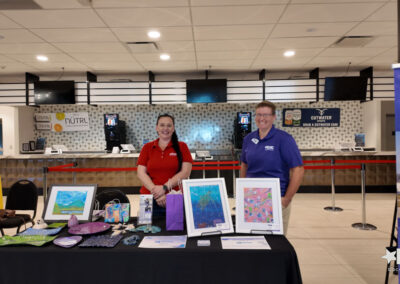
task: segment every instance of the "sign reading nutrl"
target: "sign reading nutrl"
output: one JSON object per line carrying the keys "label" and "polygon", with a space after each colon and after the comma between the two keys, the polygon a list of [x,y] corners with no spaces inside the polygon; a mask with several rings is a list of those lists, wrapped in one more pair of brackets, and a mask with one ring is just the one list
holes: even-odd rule
{"label": "sign reading nutrl", "polygon": [[340,108],[299,108],[297,109],[283,109],[283,127],[340,127]]}

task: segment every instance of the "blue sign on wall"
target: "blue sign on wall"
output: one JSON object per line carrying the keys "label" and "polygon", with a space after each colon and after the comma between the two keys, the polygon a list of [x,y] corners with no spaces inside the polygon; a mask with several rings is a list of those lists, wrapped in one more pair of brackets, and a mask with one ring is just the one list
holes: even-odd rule
{"label": "blue sign on wall", "polygon": [[282,119],[283,123],[282,122],[283,127],[340,127],[340,108],[298,108],[294,109],[290,109],[283,109]]}

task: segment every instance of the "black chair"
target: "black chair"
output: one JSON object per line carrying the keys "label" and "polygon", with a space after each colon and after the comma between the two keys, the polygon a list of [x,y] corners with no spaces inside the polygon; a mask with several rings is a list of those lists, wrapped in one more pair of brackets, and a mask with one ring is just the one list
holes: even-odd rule
{"label": "black chair", "polygon": [[[103,210],[108,202],[113,201],[113,200],[118,203],[130,203],[129,199],[125,193],[120,190],[116,189],[108,189],[97,193],[96,196],[96,204],[95,209]],[[131,210],[131,206],[129,206],[130,208],[129,209]]]}
{"label": "black chair", "polygon": [[21,227],[27,223],[31,222],[33,227],[34,223],[34,219],[36,215],[37,206],[38,198],[38,191],[36,185],[32,182],[28,180],[19,180],[11,186],[6,201],[5,209],[16,210],[32,210],[34,215],[30,216],[29,214],[17,214],[12,217],[8,217],[0,221],[0,231],[3,237],[4,233],[3,229],[9,228],[13,228],[17,227],[17,233],[19,233]]}

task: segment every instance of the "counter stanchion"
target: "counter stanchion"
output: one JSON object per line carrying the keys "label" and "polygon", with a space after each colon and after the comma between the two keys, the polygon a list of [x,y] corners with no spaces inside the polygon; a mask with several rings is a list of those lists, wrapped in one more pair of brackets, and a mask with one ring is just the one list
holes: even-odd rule
{"label": "counter stanchion", "polygon": [[[236,184],[235,179],[236,181],[236,171],[237,170],[233,169],[233,198],[236,198]],[[235,209],[234,207],[233,209]]]}
{"label": "counter stanchion", "polygon": [[[72,173],[73,177],[73,184],[76,184],[76,172],[74,172]],[[73,164],[73,168],[76,168],[77,167],[77,163],[74,158]]]}
{"label": "counter stanchion", "polygon": [[[220,178],[220,169],[217,169],[217,178]],[[217,162],[219,162],[219,156],[217,159]]]}
{"label": "counter stanchion", "polygon": [[333,158],[331,160],[331,167],[332,165],[331,172],[331,198],[332,206],[325,207],[324,210],[331,211],[335,211],[339,212],[344,210],[343,209],[335,206],[335,170],[333,166],[335,165],[335,162]]}
{"label": "counter stanchion", "polygon": [[47,197],[47,175],[48,169],[49,168],[45,167],[43,169],[43,194],[44,202],[46,201]]}
{"label": "counter stanchion", "polygon": [[[202,169],[203,174],[203,178],[204,180],[206,176],[205,173],[205,165],[203,164],[203,171]],[[203,157],[202,160],[202,162],[205,163],[205,157]]]}
{"label": "counter stanchion", "polygon": [[361,191],[362,197],[362,223],[356,223],[352,224],[352,227],[357,229],[364,230],[376,230],[377,228],[376,226],[366,223],[366,199],[365,180],[365,163],[361,164],[361,187],[362,193]]}

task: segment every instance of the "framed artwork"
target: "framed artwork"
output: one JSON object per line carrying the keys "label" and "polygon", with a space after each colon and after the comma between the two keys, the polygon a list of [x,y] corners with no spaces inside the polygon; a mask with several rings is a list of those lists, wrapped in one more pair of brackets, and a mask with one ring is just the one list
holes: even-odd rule
{"label": "framed artwork", "polygon": [[282,209],[280,183],[278,178],[236,178],[236,233],[269,234],[283,234]]}
{"label": "framed artwork", "polygon": [[90,222],[92,219],[93,208],[97,189],[97,185],[89,184],[91,185],[55,185],[51,186],[50,192],[46,201],[43,213],[43,219],[47,222],[53,222],[68,221],[72,215],[75,215],[80,222]]}
{"label": "framed artwork", "polygon": [[231,233],[234,231],[232,221],[224,178],[216,178],[214,179],[197,179],[183,180],[182,183],[184,195],[185,210],[187,230],[188,237],[202,236],[214,234],[222,234]]}

